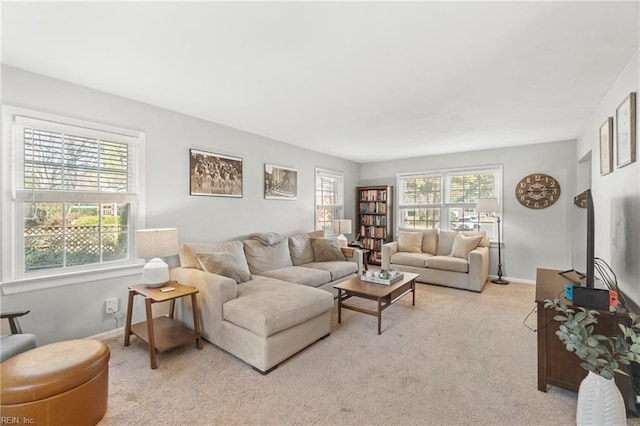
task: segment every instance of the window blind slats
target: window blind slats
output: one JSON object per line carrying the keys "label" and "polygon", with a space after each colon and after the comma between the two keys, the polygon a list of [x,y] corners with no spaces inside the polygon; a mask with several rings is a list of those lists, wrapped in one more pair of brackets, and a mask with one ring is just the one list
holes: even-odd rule
{"label": "window blind slats", "polygon": [[24,149],[24,165],[22,175],[18,177],[19,189],[46,190],[63,190],[109,192],[135,192],[133,163],[130,157],[134,150],[126,143],[106,141],[99,139],[23,127],[22,138]]}

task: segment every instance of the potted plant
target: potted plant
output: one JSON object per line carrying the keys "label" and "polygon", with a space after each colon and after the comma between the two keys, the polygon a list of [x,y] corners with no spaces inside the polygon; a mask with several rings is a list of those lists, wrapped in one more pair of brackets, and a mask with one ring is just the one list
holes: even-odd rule
{"label": "potted plant", "polygon": [[631,325],[619,324],[621,333],[615,336],[605,336],[594,332],[600,312],[579,307],[577,311],[569,307],[557,298],[552,301],[546,299],[544,307],[548,309],[554,309],[560,313],[553,318],[561,324],[556,334],[565,346],[567,351],[575,353],[582,361],[581,366],[589,372],[580,385],[576,418],[577,424],[626,424],[626,412],[623,399],[613,379],[615,373],[628,374],[620,369],[620,365],[628,365],[632,362],[640,362],[640,317],[630,312]]}

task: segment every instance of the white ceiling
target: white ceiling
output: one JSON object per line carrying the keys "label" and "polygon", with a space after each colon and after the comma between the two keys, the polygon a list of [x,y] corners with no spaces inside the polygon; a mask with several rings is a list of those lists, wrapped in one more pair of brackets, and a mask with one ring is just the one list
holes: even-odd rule
{"label": "white ceiling", "polygon": [[639,48],[639,2],[581,2],[259,2],[255,3],[181,2],[74,2],[62,3],[2,2],[2,63],[162,107],[362,163],[390,159],[572,139],[578,137],[587,120],[627,62]]}

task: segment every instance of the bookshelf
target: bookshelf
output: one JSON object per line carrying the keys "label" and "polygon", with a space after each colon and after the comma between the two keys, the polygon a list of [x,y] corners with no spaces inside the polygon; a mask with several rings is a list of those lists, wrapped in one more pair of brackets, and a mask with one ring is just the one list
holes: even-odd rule
{"label": "bookshelf", "polygon": [[384,243],[393,241],[393,186],[381,185],[383,186],[364,186],[356,188],[357,212],[356,216],[357,220],[356,232],[359,232],[359,240],[364,244],[364,248],[371,250],[368,256],[368,263],[373,264],[380,265],[381,261],[381,250]]}

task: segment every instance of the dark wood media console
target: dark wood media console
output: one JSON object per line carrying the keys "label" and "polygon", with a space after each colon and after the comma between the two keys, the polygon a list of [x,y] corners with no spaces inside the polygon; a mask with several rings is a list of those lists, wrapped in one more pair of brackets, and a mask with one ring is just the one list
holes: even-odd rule
{"label": "dark wood media console", "polygon": [[[577,392],[581,382],[588,372],[580,366],[581,361],[579,357],[567,351],[555,332],[558,330],[558,322],[552,319],[558,312],[544,308],[545,299],[553,299],[557,297],[567,305],[572,303],[564,298],[564,287],[572,282],[560,275],[558,270],[545,269],[537,268],[536,284],[538,367],[538,390],[546,392],[549,385]],[[593,309],[600,312],[595,332],[608,336],[617,335],[619,331],[618,324],[629,322],[629,316],[623,312],[611,312],[607,310]],[[635,395],[632,389],[630,377],[616,373],[615,381],[623,396],[628,414],[637,414],[635,399]]]}

